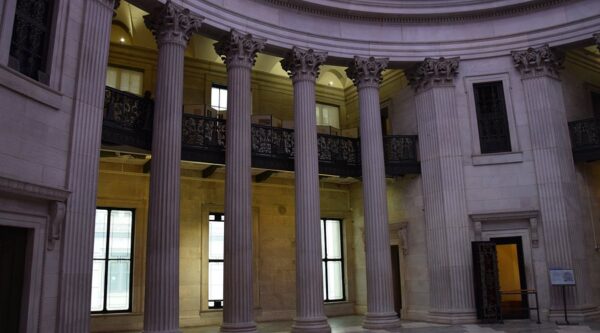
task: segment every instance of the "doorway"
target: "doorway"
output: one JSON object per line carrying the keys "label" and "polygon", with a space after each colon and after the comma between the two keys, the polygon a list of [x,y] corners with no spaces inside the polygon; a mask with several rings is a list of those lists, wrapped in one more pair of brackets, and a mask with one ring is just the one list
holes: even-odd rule
{"label": "doorway", "polygon": [[20,333],[21,309],[23,294],[23,282],[25,278],[25,267],[28,233],[28,229],[4,226],[0,226],[0,327],[2,327],[2,332],[11,333]]}
{"label": "doorway", "polygon": [[399,245],[391,245],[391,258],[392,264],[391,262],[393,285],[394,307],[395,312],[397,313],[398,317],[401,317],[402,304],[401,293],[401,281],[400,266],[400,262]]}
{"label": "doorway", "polygon": [[529,307],[527,294],[521,294],[520,290],[527,290],[527,284],[522,243],[521,237],[502,237],[500,238],[490,238],[491,242],[495,243],[498,267],[498,277],[499,287],[502,292],[500,301],[502,314],[505,319],[529,319]]}

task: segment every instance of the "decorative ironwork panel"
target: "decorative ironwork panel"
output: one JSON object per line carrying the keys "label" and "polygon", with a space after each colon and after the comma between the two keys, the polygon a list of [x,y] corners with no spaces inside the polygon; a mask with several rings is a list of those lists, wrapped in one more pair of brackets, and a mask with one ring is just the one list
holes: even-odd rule
{"label": "decorative ironwork panel", "polygon": [[145,97],[142,97],[112,88],[106,87],[105,91],[104,112],[104,120],[112,123],[122,128],[133,130],[151,130],[153,103],[148,93]]}
{"label": "decorative ironwork panel", "polygon": [[600,146],[600,120],[594,118],[570,122],[569,123],[569,128],[572,145],[574,150],[579,150],[594,147]]}
{"label": "decorative ironwork panel", "polygon": [[502,81],[495,82],[478,83],[473,85],[478,125],[480,144],[482,154],[489,153],[506,152],[511,150],[510,136],[504,95]]}
{"label": "decorative ironwork panel", "polygon": [[225,120],[190,114],[184,114],[183,118],[182,139],[182,144],[214,150],[225,150],[225,133],[226,135]]}
{"label": "decorative ironwork panel", "polygon": [[329,135],[322,135],[318,135],[318,147],[319,161],[326,163],[334,163],[344,165],[356,165],[360,164],[360,147],[358,139],[337,136]]}
{"label": "decorative ironwork panel", "polygon": [[48,49],[48,42],[50,35],[51,21],[53,6],[53,0],[18,0],[16,6],[16,12],[13,29],[10,52],[11,60],[11,67],[13,67],[25,75],[39,81],[46,70],[46,66]]}
{"label": "decorative ironwork panel", "polygon": [[475,294],[478,319],[487,322],[499,321],[500,317],[500,302],[499,283],[498,268],[496,250],[496,244],[493,242],[472,242],[472,249],[474,273],[474,278]]}
{"label": "decorative ironwork panel", "polygon": [[392,162],[415,161],[417,160],[417,135],[396,135],[394,136],[388,136],[384,137],[384,144],[385,158],[387,162]]}

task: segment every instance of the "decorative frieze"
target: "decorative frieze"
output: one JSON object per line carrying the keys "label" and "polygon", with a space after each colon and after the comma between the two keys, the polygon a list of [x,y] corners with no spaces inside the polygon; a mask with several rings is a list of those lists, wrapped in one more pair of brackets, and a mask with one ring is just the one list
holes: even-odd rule
{"label": "decorative frieze", "polygon": [[148,29],[150,29],[155,37],[159,47],[164,43],[178,43],[185,47],[190,39],[192,33],[197,32],[201,26],[202,18],[193,14],[186,8],[182,8],[174,4],[169,0],[164,5],[157,8],[149,14],[144,16],[144,22]]}
{"label": "decorative frieze", "polygon": [[214,44],[215,50],[218,55],[220,55],[225,64],[229,67],[242,66],[250,68],[255,64],[256,57],[258,52],[262,51],[266,42],[266,39],[254,36],[251,34],[245,34],[234,29],[233,28],[226,38]]}
{"label": "decorative frieze", "polygon": [[288,53],[287,57],[282,60],[281,61],[282,68],[287,72],[293,81],[306,80],[310,80],[314,81],[319,75],[319,68],[325,61],[327,57],[327,53],[314,51],[313,49],[305,49],[295,47]]}
{"label": "decorative frieze", "polygon": [[459,73],[458,71],[460,59],[459,57],[447,58],[442,57],[437,59],[431,58],[427,58],[414,69],[412,73],[410,73],[410,83],[416,91],[433,86],[453,85],[455,76]]}
{"label": "decorative frieze", "polygon": [[523,78],[534,77],[542,75],[547,75],[558,78],[559,72],[562,67],[563,57],[552,50],[547,43],[543,46],[536,48],[531,47],[526,50],[518,51],[513,51],[512,54],[514,65],[520,72]]}
{"label": "decorative frieze", "polygon": [[387,58],[363,57],[355,56],[349,67],[346,71],[347,75],[354,83],[358,88],[370,86],[378,88],[380,83],[382,82],[382,73],[387,67],[389,59]]}

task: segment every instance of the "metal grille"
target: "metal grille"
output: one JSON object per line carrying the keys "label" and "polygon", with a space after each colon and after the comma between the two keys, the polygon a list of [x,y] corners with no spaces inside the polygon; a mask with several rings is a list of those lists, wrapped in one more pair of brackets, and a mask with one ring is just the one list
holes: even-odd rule
{"label": "metal grille", "polygon": [[492,82],[473,84],[474,92],[479,134],[480,144],[482,154],[490,153],[507,152],[511,151],[510,137],[502,81]]}
{"label": "metal grille", "polygon": [[37,80],[45,80],[45,76],[48,48],[48,41],[50,33],[51,19],[53,4],[53,0],[17,0],[16,12],[11,43],[10,53],[11,59],[11,66],[27,76]]}

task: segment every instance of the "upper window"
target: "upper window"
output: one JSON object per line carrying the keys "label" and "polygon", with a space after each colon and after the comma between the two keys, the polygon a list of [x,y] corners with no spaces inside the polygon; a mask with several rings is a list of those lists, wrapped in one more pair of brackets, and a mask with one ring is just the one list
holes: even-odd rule
{"label": "upper window", "polygon": [[224,215],[221,213],[209,213],[208,249],[208,309],[219,309],[223,307],[223,287],[224,251]]}
{"label": "upper window", "polygon": [[94,240],[91,312],[120,312],[131,311],[131,287],[133,231],[134,211],[129,209],[97,208],[96,213]]}
{"label": "upper window", "polygon": [[48,82],[47,72],[48,52],[48,45],[50,34],[52,18],[53,0],[17,0],[15,17],[11,42],[9,65],[23,74],[33,79],[46,83]]}
{"label": "upper window", "polygon": [[600,93],[593,91],[591,93],[592,104],[593,112],[594,117],[599,118],[600,118]]}
{"label": "upper window", "polygon": [[118,67],[112,66],[108,66],[107,70],[106,81],[106,85],[113,88],[123,91],[132,93],[138,95],[143,95],[143,72],[138,70],[134,70]]}
{"label": "upper window", "polygon": [[502,81],[478,83],[473,84],[478,129],[481,152],[483,154],[490,153],[511,152],[511,145],[508,121]]}
{"label": "upper window", "polygon": [[324,299],[326,302],[331,301],[340,301],[345,300],[344,275],[344,267],[342,239],[342,221],[338,219],[321,219],[321,230],[323,277]]}
{"label": "upper window", "polygon": [[317,125],[330,126],[337,128],[340,128],[339,123],[339,107],[320,103],[316,103],[316,109]]}
{"label": "upper window", "polygon": [[227,111],[227,88],[228,87],[216,84],[213,84],[211,90],[211,107],[219,112]]}

